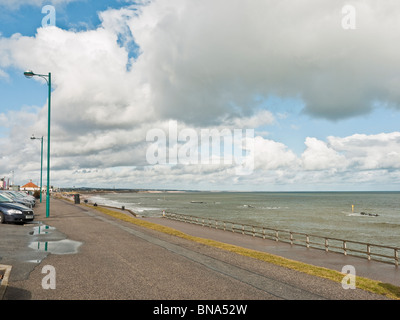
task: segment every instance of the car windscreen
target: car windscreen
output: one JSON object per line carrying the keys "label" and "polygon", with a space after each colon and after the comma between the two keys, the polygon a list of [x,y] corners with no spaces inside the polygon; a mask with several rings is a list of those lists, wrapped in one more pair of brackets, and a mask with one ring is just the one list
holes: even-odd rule
{"label": "car windscreen", "polygon": [[13,201],[8,198],[0,194],[0,203],[8,202],[8,203]]}
{"label": "car windscreen", "polygon": [[11,194],[16,198],[24,198],[22,195],[16,192],[12,192],[9,194]]}
{"label": "car windscreen", "polygon": [[11,192],[5,192],[5,193],[8,197],[15,198],[16,198],[15,194]]}

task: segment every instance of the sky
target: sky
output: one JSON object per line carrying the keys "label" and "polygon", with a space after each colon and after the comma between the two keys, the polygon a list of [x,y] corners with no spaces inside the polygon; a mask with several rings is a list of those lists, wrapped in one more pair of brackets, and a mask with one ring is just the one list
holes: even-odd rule
{"label": "sky", "polygon": [[38,74],[52,74],[51,110],[50,179],[54,187],[80,187],[199,190],[256,191],[400,191],[400,46],[400,5],[399,1],[261,0],[248,1],[228,0],[116,0],[112,1],[70,0],[0,0],[0,161],[0,176],[22,185],[30,181],[40,184],[40,141],[29,139],[33,135],[44,138],[44,185],[46,180],[48,102],[46,81],[38,77],[26,78],[23,71],[32,70]]}

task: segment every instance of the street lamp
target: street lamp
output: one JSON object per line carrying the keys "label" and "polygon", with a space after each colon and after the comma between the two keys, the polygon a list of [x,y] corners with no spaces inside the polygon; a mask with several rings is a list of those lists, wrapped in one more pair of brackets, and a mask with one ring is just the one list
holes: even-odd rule
{"label": "street lamp", "polygon": [[41,165],[40,182],[40,203],[42,203],[42,176],[43,160],[43,135],[41,138],[37,138],[33,135],[32,134],[31,140],[41,140]]}
{"label": "street lamp", "polygon": [[49,71],[48,75],[36,74],[31,70],[28,70],[24,72],[25,77],[30,78],[37,76],[42,78],[45,79],[48,85],[48,129],[47,150],[48,148],[47,155],[47,178],[46,199],[46,218],[50,216],[50,192],[49,194],[50,186],[50,130],[51,108],[51,74]]}

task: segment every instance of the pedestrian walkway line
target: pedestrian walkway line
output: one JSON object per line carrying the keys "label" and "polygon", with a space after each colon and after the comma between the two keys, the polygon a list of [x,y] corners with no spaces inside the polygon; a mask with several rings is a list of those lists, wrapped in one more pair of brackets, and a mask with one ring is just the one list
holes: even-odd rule
{"label": "pedestrian walkway line", "polygon": [[0,265],[0,273],[2,276],[0,279],[0,300],[2,300],[6,289],[8,285],[8,282],[10,275],[12,267],[13,266],[7,265]]}
{"label": "pedestrian walkway line", "polygon": [[[322,267],[315,266],[285,258],[272,254],[258,251],[233,245],[220,242],[214,240],[191,236],[175,229],[139,219],[107,208],[88,206],[89,207],[103,213],[113,217],[133,224],[164,233],[206,245],[242,255],[284,267],[311,275],[324,278],[341,283],[345,275],[338,271]],[[400,287],[391,284],[358,276],[356,284],[357,288],[385,296],[392,299],[400,299]]]}

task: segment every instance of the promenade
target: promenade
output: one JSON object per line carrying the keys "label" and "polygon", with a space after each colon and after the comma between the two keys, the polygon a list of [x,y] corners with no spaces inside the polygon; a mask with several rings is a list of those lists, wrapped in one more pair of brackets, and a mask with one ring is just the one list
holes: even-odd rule
{"label": "promenade", "polygon": [[203,227],[198,225],[162,218],[148,218],[147,220],[155,223],[174,228],[190,235],[206,238],[246,248],[276,255],[289,259],[302,262],[316,266],[322,267],[341,272],[343,267],[349,265],[354,266],[357,276],[359,276],[395,285],[400,287],[400,267],[396,267],[393,263],[385,263],[373,260],[369,261],[365,258],[346,255],[341,253],[329,252],[319,249],[307,248],[303,246],[296,245],[292,245],[283,242],[279,242],[269,239],[264,239],[247,235],[242,235],[240,232],[234,233],[230,231],[225,231],[206,226]]}
{"label": "promenade", "polygon": [[[358,289],[345,291],[340,283],[296,271],[181,238],[145,228],[112,217],[87,206],[74,204],[68,201],[51,198],[51,216],[45,219],[45,203],[37,204],[35,223],[22,226],[0,225],[0,237],[18,234],[18,241],[12,249],[7,249],[4,240],[0,246],[0,264],[13,266],[3,300],[40,300],[44,299],[67,300],[234,300],[352,300],[380,300],[386,297]],[[260,250],[254,239],[225,232],[158,218],[144,220],[169,226],[200,237],[208,237],[220,241]],[[356,265],[357,275],[364,274],[378,277],[380,270],[388,276],[381,279],[387,282],[393,278],[396,282],[398,273],[389,272],[386,265],[372,262],[370,268]],[[275,244],[269,248],[274,253],[300,260],[305,256],[311,264],[312,257],[305,248],[290,255],[288,249],[279,249]],[[49,266],[55,271],[55,289],[46,289],[42,284]],[[330,266],[337,268],[345,263],[350,265],[354,260],[340,260],[335,267],[332,262],[339,258],[337,254],[326,255],[324,261]]]}

